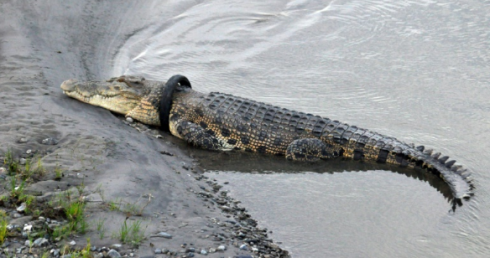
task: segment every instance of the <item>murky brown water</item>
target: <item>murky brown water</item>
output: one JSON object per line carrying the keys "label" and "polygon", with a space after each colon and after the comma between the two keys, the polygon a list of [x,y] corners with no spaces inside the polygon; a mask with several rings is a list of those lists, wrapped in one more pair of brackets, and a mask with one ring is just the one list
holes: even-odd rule
{"label": "murky brown water", "polygon": [[[203,163],[211,176],[222,182],[230,182],[226,187],[232,195],[241,200],[261,225],[273,231],[272,237],[298,257],[490,257],[490,186],[488,150],[490,146],[490,87],[490,2],[471,0],[458,1],[436,0],[390,1],[386,0],[292,1],[218,1],[154,1],[126,2],[106,1],[91,5],[76,4],[60,1],[57,6],[32,3],[46,30],[40,31],[27,21],[19,26],[48,48],[40,52],[44,60],[49,60],[45,74],[53,88],[69,76],[84,79],[102,79],[123,74],[143,75],[149,79],[165,80],[175,73],[186,75],[192,81],[194,89],[201,91],[221,91],[335,119],[435,149],[455,159],[473,172],[477,195],[453,213],[444,195],[448,191],[440,182],[421,180],[424,176],[402,172],[394,173],[392,168],[365,166],[357,163],[336,161],[304,166],[272,158],[240,157],[197,151],[197,156],[214,162],[210,164]],[[74,20],[57,20],[56,12],[93,14]],[[81,28],[79,39],[60,34],[65,25]],[[63,55],[54,54],[63,46]],[[107,30],[93,30],[93,26]]]}
{"label": "murky brown water", "polygon": [[[311,173],[306,171],[322,172],[322,168],[300,167],[292,164],[290,168],[267,166],[268,161],[204,154],[203,160],[214,160],[207,167],[211,176],[221,182],[230,182],[225,188],[238,198],[263,225],[274,232],[272,236],[297,257],[484,257],[490,254],[490,217],[488,158],[490,123],[489,89],[490,47],[490,3],[486,1],[368,1],[343,0],[339,1],[268,1],[260,4],[240,1],[215,1],[175,6],[171,15],[166,15],[131,36],[116,56],[114,73],[141,74],[151,78],[164,80],[174,73],[186,74],[193,82],[195,89],[203,91],[221,91],[320,115],[363,127],[410,142],[426,145],[450,156],[473,171],[477,189],[475,197],[454,213],[449,212],[450,206],[436,185],[384,170],[368,167],[366,172],[347,172],[367,169],[353,165],[323,163],[325,173]],[[230,169],[229,164],[239,164]]]}

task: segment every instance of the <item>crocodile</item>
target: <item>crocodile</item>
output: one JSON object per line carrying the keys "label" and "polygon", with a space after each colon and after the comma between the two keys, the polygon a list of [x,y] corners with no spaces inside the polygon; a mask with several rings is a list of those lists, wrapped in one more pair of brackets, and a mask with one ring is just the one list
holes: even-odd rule
{"label": "crocodile", "polygon": [[60,87],[66,95],[86,103],[101,107],[148,125],[157,126],[194,146],[206,149],[223,151],[236,150],[265,154],[285,156],[289,160],[313,162],[339,157],[347,159],[394,164],[405,167],[421,170],[440,177],[446,182],[452,193],[453,210],[464,201],[474,195],[474,188],[469,171],[440,153],[424,147],[405,143],[394,138],[324,117],[291,110],[241,97],[219,92],[203,93],[193,90],[190,82],[184,75],[174,75],[167,82],[153,81],[137,76],[125,76],[115,77],[105,81],[79,81],[75,79],[65,80]]}

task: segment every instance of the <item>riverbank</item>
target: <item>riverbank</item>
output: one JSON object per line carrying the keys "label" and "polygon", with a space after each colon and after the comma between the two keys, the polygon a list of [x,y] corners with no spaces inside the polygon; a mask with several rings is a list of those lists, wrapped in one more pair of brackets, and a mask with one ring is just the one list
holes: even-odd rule
{"label": "riverbank", "polygon": [[[258,228],[257,224],[237,202],[226,195],[215,182],[207,179],[186,152],[183,143],[155,129],[139,124],[130,124],[106,110],[81,103],[63,95],[58,86],[63,80],[74,77],[81,79],[103,79],[111,74],[111,55],[124,38],[124,32],[115,33],[112,29],[113,19],[120,19],[129,12],[136,14],[144,10],[132,8],[132,4],[114,5],[109,2],[68,3],[62,0],[58,4],[28,3],[9,1],[0,5],[0,97],[1,101],[0,156],[5,161],[1,172],[4,219],[8,221],[5,241],[1,251],[6,255],[42,255],[48,253],[54,257],[88,247],[87,243],[95,256],[116,254],[139,257],[166,256],[190,257],[204,255],[211,257],[282,257],[287,255],[268,238],[266,230]],[[67,207],[60,203],[63,198],[68,203],[79,203],[83,208],[83,220],[60,236],[55,233],[58,227],[64,228],[72,222]],[[129,33],[141,24],[133,24],[127,28]],[[127,238],[122,237],[125,228],[130,231]],[[8,164],[17,164],[17,169],[11,169]]]}

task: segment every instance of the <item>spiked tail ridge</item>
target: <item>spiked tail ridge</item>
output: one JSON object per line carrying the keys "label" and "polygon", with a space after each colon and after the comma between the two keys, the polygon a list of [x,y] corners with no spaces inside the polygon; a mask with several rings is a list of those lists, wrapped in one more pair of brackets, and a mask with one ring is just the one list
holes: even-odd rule
{"label": "spiked tail ridge", "polygon": [[415,155],[409,155],[408,158],[413,162],[415,162],[415,167],[419,167],[430,173],[437,175],[444,180],[451,190],[453,197],[452,203],[454,212],[457,206],[462,206],[462,200],[467,200],[474,195],[474,186],[471,177],[471,173],[460,165],[456,165],[456,160],[449,160],[449,156],[443,156],[438,152],[433,154],[433,150],[424,150],[423,146],[419,146],[413,151]]}
{"label": "spiked tail ridge", "polygon": [[462,206],[462,200],[467,200],[475,194],[473,192],[474,188],[470,173],[460,165],[457,165],[455,160],[449,160],[449,156],[442,156],[440,152],[434,153],[432,149],[427,149],[423,146],[416,146],[404,143],[394,138],[385,136],[380,134],[356,127],[348,127],[348,125],[338,141],[332,140],[334,148],[340,149],[342,156],[359,160],[374,161],[380,163],[384,163],[393,164],[414,169],[421,169],[427,173],[433,174],[443,179],[450,189],[453,197],[451,201],[453,206],[453,211],[458,206]]}

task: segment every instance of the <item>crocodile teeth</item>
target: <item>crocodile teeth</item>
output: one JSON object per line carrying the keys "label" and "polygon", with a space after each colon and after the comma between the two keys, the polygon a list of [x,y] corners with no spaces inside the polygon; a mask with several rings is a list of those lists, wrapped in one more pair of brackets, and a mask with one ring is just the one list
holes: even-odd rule
{"label": "crocodile teeth", "polygon": [[429,155],[429,156],[432,155],[433,149],[426,149],[424,152],[424,154]]}
{"label": "crocodile teeth", "polygon": [[416,149],[422,152],[424,151],[425,147],[422,145],[418,146],[417,145]]}

